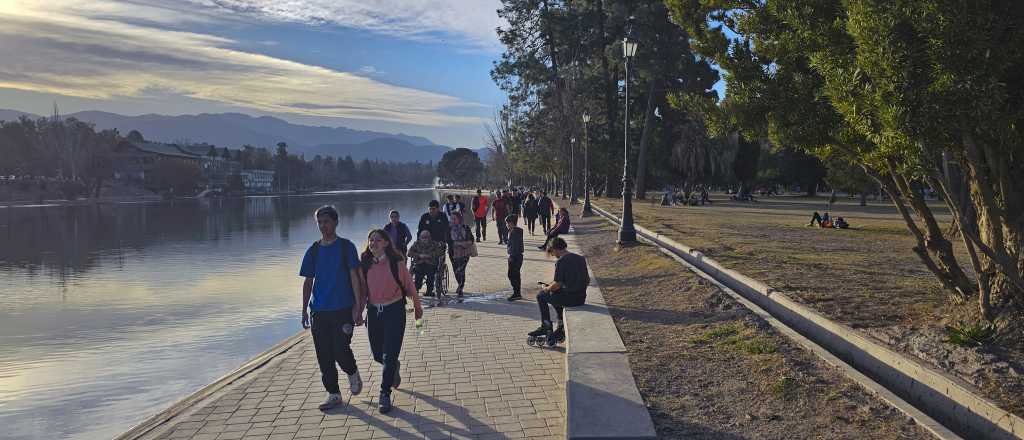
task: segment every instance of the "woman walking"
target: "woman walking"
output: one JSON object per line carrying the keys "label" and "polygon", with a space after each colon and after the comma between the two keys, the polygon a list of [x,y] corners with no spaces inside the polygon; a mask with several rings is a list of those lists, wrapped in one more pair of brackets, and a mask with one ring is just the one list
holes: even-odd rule
{"label": "woman walking", "polygon": [[536,223],[540,211],[538,202],[533,193],[529,193],[524,204],[523,212],[527,222],[526,226],[530,234],[534,235]]}
{"label": "woman walking", "polygon": [[453,213],[448,243],[451,254],[454,275],[458,285],[456,292],[458,298],[462,298],[466,279],[465,271],[470,258],[475,252],[475,242],[471,231],[468,225],[463,224],[463,217],[461,213]]}
{"label": "woman walking", "polygon": [[423,317],[423,309],[412,278],[405,264],[405,257],[398,253],[391,242],[389,234],[377,228],[369,233],[367,246],[360,259],[360,265],[367,282],[367,296],[361,299],[359,306],[366,304],[368,311],[366,320],[369,343],[375,361],[383,365],[379,403],[379,409],[381,413],[391,412],[391,389],[399,386],[401,381],[399,357],[406,327],[406,310],[407,297],[412,296],[416,320]]}

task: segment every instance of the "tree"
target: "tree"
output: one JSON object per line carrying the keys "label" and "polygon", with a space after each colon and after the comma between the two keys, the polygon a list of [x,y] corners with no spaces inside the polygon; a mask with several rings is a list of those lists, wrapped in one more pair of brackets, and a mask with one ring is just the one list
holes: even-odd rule
{"label": "tree", "polygon": [[744,195],[749,194],[750,186],[756,177],[762,148],[759,142],[748,141],[739,136],[735,136],[735,140],[737,147],[732,169],[735,177],[739,182],[738,195]]}
{"label": "tree", "polygon": [[[676,21],[694,37],[696,47],[726,70],[728,96],[720,107],[718,126],[739,129],[747,137],[767,136],[780,145],[791,145],[823,158],[836,152],[861,168],[887,192],[917,243],[913,251],[958,301],[975,298],[986,320],[1024,306],[1024,224],[1019,220],[1024,213],[1024,161],[1021,130],[1024,111],[1018,103],[1024,100],[1024,35],[1017,31],[1024,22],[1024,3],[1007,0],[964,5],[940,0],[852,0],[841,2],[809,2],[796,9],[777,1],[744,0],[700,3],[684,0],[666,0]],[[944,230],[916,188],[924,184],[935,188],[953,214],[954,224],[968,254],[974,277],[967,277]],[[950,160],[963,172],[962,185],[948,173]],[[723,24],[742,37],[733,42],[722,29]],[[965,198],[969,209],[960,209]]]}
{"label": "tree", "polygon": [[476,183],[484,168],[483,164],[476,152],[467,148],[456,148],[445,153],[442,158],[437,167],[437,174],[443,183],[450,183],[458,185],[472,185]]}
{"label": "tree", "polygon": [[196,164],[182,160],[170,159],[165,159],[159,161],[145,176],[147,188],[157,192],[168,191],[177,196],[185,196],[194,194],[202,179],[202,174],[200,169]]}

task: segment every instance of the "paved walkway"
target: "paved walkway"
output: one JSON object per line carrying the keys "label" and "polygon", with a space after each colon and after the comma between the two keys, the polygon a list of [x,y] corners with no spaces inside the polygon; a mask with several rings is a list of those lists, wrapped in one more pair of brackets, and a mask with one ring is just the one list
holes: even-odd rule
{"label": "paved walkway", "polygon": [[[437,439],[563,438],[564,427],[565,351],[527,347],[525,334],[538,326],[538,311],[533,299],[509,304],[504,298],[509,294],[504,247],[496,246],[496,232],[491,222],[490,241],[479,244],[480,256],[472,259],[467,272],[467,302],[426,310],[424,334],[418,334],[410,314],[401,360],[402,387],[393,394],[394,410],[386,416],[377,411],[381,367],[372,361],[363,327],[357,329],[352,345],[365,382],[362,395],[347,397],[347,383],[342,373],[341,385],[348,404],[325,413],[316,409],[326,396],[321,384],[312,343],[308,333],[298,345],[272,361],[243,381],[214,395],[200,407],[184,414],[154,432],[159,439],[189,438],[199,440],[240,439],[326,439],[428,438]],[[523,278],[524,294],[528,299],[537,291],[537,281],[552,279],[554,263],[536,248],[541,238],[527,235]]]}

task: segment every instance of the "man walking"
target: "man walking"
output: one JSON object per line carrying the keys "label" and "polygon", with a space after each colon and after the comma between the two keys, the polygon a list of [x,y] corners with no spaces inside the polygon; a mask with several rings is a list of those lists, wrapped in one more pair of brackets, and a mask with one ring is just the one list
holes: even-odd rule
{"label": "man walking", "polygon": [[477,189],[476,196],[472,199],[471,204],[475,220],[475,236],[477,242],[486,241],[487,221],[487,215],[489,211],[489,198],[482,194],[482,189]]}
{"label": "man walking", "polygon": [[542,191],[540,199],[538,201],[539,214],[541,219],[541,223],[546,234],[551,227],[551,217],[554,211],[554,206],[552,200],[547,195],[547,193]]}
{"label": "man walking", "polygon": [[498,230],[499,240],[499,245],[506,243],[507,239],[508,230],[504,220],[509,211],[508,196],[503,190],[499,190],[493,202],[493,209],[492,214]]}
{"label": "man walking", "polygon": [[322,237],[311,245],[304,255],[299,273],[304,279],[302,290],[302,325],[304,329],[311,328],[312,337],[323,384],[328,394],[327,399],[318,407],[323,411],[342,404],[335,363],[347,374],[352,395],[358,395],[362,389],[362,382],[350,344],[354,327],[362,325],[362,305],[358,299],[363,297],[362,287],[364,283],[355,246],[352,242],[336,235],[339,215],[334,206],[323,206],[315,211],[315,218]]}
{"label": "man walking", "polygon": [[424,230],[429,231],[433,241],[440,242],[448,242],[449,223],[448,218],[440,212],[440,203],[436,200],[431,200],[428,205],[428,212],[422,215],[418,225],[417,235]]}

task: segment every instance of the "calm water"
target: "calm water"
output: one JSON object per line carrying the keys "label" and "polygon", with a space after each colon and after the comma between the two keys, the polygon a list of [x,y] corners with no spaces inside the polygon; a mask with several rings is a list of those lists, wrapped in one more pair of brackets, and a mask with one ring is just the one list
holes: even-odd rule
{"label": "calm water", "polygon": [[437,196],[430,190],[349,193],[298,197],[258,197],[243,199],[70,207],[0,208],[0,424],[3,438],[108,439],[229,372],[276,343],[300,330],[301,281],[297,274],[302,253],[319,236],[311,212],[321,204],[334,203],[341,213],[339,232],[362,248],[368,228],[383,226],[390,208],[398,209],[412,228],[429,200]]}

